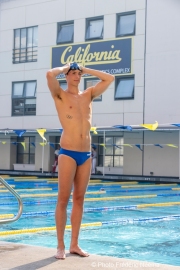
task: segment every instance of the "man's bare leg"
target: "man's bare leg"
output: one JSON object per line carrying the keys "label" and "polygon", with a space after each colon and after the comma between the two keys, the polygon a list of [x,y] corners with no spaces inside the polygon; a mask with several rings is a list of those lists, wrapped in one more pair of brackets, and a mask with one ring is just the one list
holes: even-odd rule
{"label": "man's bare leg", "polygon": [[76,167],[76,162],[71,158],[67,156],[63,155],[59,155],[58,166],[58,198],[55,215],[56,220],[57,240],[58,243],[57,248],[57,254],[54,256],[58,259],[65,259],[65,252],[64,237],[65,225],[66,227],[67,214],[66,210],[69,199],[71,193],[73,181],[75,176],[77,165]]}
{"label": "man's bare leg", "polygon": [[91,159],[89,158],[85,163],[80,166],[77,167],[77,169],[74,181],[73,200],[73,205],[71,217],[72,231],[71,241],[70,248],[70,253],[78,254],[79,255],[85,257],[89,256],[89,254],[80,248],[78,244],[78,240],[80,227],[82,218],[83,212],[84,197],[90,177],[91,165]]}

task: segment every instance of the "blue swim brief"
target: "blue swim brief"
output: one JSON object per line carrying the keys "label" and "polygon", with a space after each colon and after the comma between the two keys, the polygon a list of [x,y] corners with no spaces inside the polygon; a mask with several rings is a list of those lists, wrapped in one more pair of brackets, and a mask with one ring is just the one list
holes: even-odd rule
{"label": "blue swim brief", "polygon": [[82,165],[85,161],[91,157],[91,152],[83,152],[68,150],[61,148],[59,152],[59,155],[63,154],[64,155],[68,156],[72,158],[76,161],[77,166],[78,166]]}

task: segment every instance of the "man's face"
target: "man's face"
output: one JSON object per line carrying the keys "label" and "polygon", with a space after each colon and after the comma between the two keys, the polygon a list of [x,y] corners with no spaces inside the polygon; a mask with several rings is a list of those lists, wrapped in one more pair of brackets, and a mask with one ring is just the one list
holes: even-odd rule
{"label": "man's face", "polygon": [[67,83],[74,85],[75,85],[77,86],[80,82],[82,74],[83,73],[79,70],[70,70],[68,74],[66,76]]}

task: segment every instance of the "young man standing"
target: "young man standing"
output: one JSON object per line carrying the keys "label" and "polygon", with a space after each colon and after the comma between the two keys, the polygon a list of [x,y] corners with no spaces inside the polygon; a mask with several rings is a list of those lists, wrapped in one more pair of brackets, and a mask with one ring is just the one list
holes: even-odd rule
{"label": "young man standing", "polygon": [[[58,194],[58,198],[55,216],[56,220],[57,238],[58,242],[56,258],[59,259],[65,259],[64,233],[66,224],[67,215],[66,210],[73,185],[73,204],[71,218],[72,232],[70,248],[70,253],[74,253],[85,257],[90,255],[81,249],[78,244],[78,240],[83,211],[84,198],[87,186],[89,181],[91,169],[91,144],[90,131],[91,125],[92,107],[91,103],[93,99],[102,94],[108,87],[114,79],[114,76],[110,75],[110,74],[80,66],[76,63],[72,63],[64,66],[52,69],[47,72],[47,80],[49,89],[54,100],[61,125],[62,125],[63,131],[60,141],[61,150],[58,160],[58,183],[59,187]],[[89,74],[99,78],[100,82],[82,92],[78,89],[82,74]],[[67,89],[64,91],[55,77],[61,73],[65,73],[67,84]]]}

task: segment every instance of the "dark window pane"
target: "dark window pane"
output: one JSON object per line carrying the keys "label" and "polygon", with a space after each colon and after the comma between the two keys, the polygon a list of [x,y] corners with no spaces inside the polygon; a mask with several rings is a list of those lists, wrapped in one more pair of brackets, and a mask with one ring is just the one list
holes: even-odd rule
{"label": "dark window pane", "polygon": [[65,42],[69,42],[73,41],[74,28],[74,24],[69,24],[65,25],[59,25],[59,30],[57,39],[57,43]]}
{"label": "dark window pane", "polygon": [[114,159],[114,167],[123,167],[123,156],[115,156]]}
{"label": "dark window pane", "polygon": [[67,88],[67,82],[60,82],[60,87],[64,90],[68,89]]}
{"label": "dark window pane", "polygon": [[15,48],[20,48],[20,29],[16,29],[14,32],[14,48],[17,49]]}
{"label": "dark window pane", "polygon": [[14,40],[13,59],[13,63],[21,63],[28,62],[37,61],[37,39],[38,41],[37,32],[37,27],[30,27],[28,28],[23,28],[14,30]]}
{"label": "dark window pane", "polygon": [[86,39],[101,38],[103,38],[103,19],[100,19],[96,20],[88,21],[88,26],[86,32]]}
{"label": "dark window pane", "polygon": [[20,82],[22,83],[14,83],[13,86],[13,96],[16,97],[22,97],[23,95],[24,82]]}
{"label": "dark window pane", "polygon": [[34,154],[30,154],[30,159],[29,163],[31,164],[35,164],[35,155]]}
{"label": "dark window pane", "polygon": [[24,99],[12,99],[12,115],[24,115]]}
{"label": "dark window pane", "polygon": [[118,98],[133,98],[134,96],[134,78],[126,78],[122,79],[119,79],[118,82],[116,89],[115,95],[115,99]]}
{"label": "dark window pane", "polygon": [[119,17],[117,28],[117,35],[131,35],[135,34],[135,16],[136,18],[135,14],[130,14],[126,15],[120,16]]}
{"label": "dark window pane", "polygon": [[24,96],[27,97],[34,97],[35,96],[36,86],[36,81],[32,81],[34,82],[26,82],[25,85],[25,89]]}
{"label": "dark window pane", "polygon": [[[31,144],[31,142],[35,142],[35,138],[34,136],[30,137],[27,136],[17,137],[18,146],[17,144],[17,163],[24,164],[35,164],[35,149]],[[24,145],[25,143],[25,147],[24,149]]]}
{"label": "dark window pane", "polygon": [[[94,86],[99,82],[101,81],[97,79],[98,80],[94,79],[85,79],[85,89],[89,88],[90,87]],[[93,101],[101,101],[102,99],[102,95],[99,96],[93,99]]]}
{"label": "dark window pane", "polygon": [[20,47],[22,48],[26,48],[26,28],[22,28],[24,29],[21,29],[21,34]]}
{"label": "dark window pane", "polygon": [[26,99],[25,102],[25,115],[35,115],[36,113],[36,99]]}

